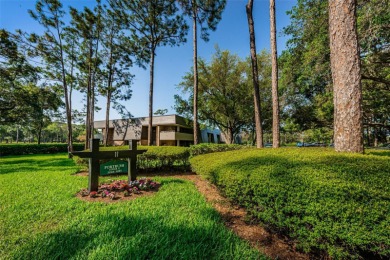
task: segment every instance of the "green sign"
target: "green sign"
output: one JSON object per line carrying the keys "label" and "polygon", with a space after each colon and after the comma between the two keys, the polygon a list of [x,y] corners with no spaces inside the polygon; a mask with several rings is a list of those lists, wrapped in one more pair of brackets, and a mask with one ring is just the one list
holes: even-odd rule
{"label": "green sign", "polygon": [[100,165],[100,175],[105,175],[123,173],[128,173],[128,162],[126,161],[122,161],[118,160],[116,161],[110,161],[106,163]]}

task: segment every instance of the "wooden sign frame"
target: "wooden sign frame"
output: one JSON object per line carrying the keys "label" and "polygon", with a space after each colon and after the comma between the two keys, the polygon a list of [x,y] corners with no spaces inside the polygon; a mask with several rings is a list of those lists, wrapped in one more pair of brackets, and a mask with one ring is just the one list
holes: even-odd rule
{"label": "wooden sign frame", "polygon": [[137,150],[137,140],[129,140],[129,150],[107,151],[99,151],[99,145],[100,139],[92,139],[90,151],[72,152],[71,155],[77,156],[81,158],[89,158],[89,165],[88,188],[89,192],[98,190],[99,182],[100,169],[99,160],[104,159],[114,159],[127,158],[128,162],[128,182],[136,180],[137,172],[136,165],[137,159],[137,155],[145,152],[148,150]]}

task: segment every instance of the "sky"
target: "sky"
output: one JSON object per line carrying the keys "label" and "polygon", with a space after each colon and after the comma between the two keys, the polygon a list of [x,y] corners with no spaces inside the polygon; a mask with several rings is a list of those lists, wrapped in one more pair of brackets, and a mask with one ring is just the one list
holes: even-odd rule
{"label": "sky", "polygon": [[[168,109],[168,114],[174,114],[174,94],[183,95],[177,87],[186,73],[190,71],[193,63],[192,25],[187,37],[187,42],[178,47],[158,47],[156,51],[155,67],[154,90],[153,110],[162,109]],[[223,13],[222,18],[215,31],[210,33],[210,39],[207,43],[200,39],[198,41],[198,56],[210,62],[215,50],[217,44],[221,50],[229,50],[231,54],[236,54],[242,58],[248,57],[250,53],[249,44],[249,32],[245,7],[247,0],[227,0],[227,5]],[[17,29],[28,32],[42,32],[41,26],[28,15],[28,9],[34,9],[35,0],[0,0],[0,28],[13,32]],[[123,103],[134,117],[148,116],[149,78],[149,71],[135,67],[131,70],[135,77],[132,87],[133,94],[131,99]],[[270,50],[269,0],[254,0],[254,8],[253,12],[256,40],[256,47],[258,52],[263,49]],[[286,13],[296,4],[297,0],[276,0],[276,17],[278,54],[285,49],[288,38],[282,34],[283,28],[290,24],[289,17]],[[95,4],[95,0],[63,0],[63,6],[67,12],[70,6],[81,9],[85,6],[92,8]],[[102,109],[95,113],[95,120],[105,120],[105,98],[99,97],[97,105]],[[74,108],[81,110],[84,102],[82,96],[79,92],[73,99]],[[111,109],[110,119],[121,118],[117,112]]]}

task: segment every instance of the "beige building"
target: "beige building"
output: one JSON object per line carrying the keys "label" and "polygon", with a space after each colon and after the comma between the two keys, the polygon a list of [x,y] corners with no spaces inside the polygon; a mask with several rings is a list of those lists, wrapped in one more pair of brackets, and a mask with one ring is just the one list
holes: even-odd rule
{"label": "beige building", "polygon": [[[153,128],[152,141],[153,145],[160,146],[168,145],[171,146],[188,146],[193,144],[193,129],[189,120],[177,115],[166,115],[162,116],[153,116]],[[110,145],[121,145],[126,144],[128,140],[139,140],[139,144],[144,145],[148,145],[148,131],[149,117],[139,117],[141,118],[124,119],[110,120],[109,122],[108,141]],[[210,142],[217,143],[221,142],[221,136],[218,130],[207,130],[202,130],[201,135],[207,137],[206,142]],[[95,121],[94,126],[101,134],[102,139],[104,138],[105,130],[105,120],[101,121]]]}

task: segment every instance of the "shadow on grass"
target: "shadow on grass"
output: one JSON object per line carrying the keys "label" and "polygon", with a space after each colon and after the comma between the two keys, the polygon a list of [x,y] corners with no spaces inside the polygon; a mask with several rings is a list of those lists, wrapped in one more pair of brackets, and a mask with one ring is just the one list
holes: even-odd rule
{"label": "shadow on grass", "polygon": [[45,171],[52,170],[57,171],[66,170],[70,167],[74,167],[73,161],[68,159],[62,158],[55,158],[48,160],[39,160],[32,158],[31,159],[11,160],[1,162],[1,167],[0,174],[9,174],[19,172],[38,172],[43,170]]}
{"label": "shadow on grass", "polygon": [[371,154],[377,156],[381,156],[390,157],[390,150],[374,149],[370,149],[366,151],[367,154]]}
{"label": "shadow on grass", "polygon": [[162,184],[160,185],[165,185],[174,183],[181,184],[185,183],[186,181],[179,179],[175,179],[177,178],[172,177],[172,180],[171,178],[167,179],[163,179],[160,183]]}
{"label": "shadow on grass", "polygon": [[[215,226],[202,225],[202,222],[192,223],[178,223],[162,214],[127,216],[114,213],[100,215],[82,220],[80,225],[75,224],[66,229],[40,235],[36,239],[29,241],[12,256],[17,259],[60,259],[79,258],[84,259],[88,258],[99,259],[107,258],[126,259],[224,259],[260,259],[259,255],[231,234],[227,232],[223,225]],[[218,214],[212,209],[200,210],[199,215],[203,222],[219,218]],[[84,223],[91,220],[91,225]],[[245,250],[239,249],[241,245]]]}

